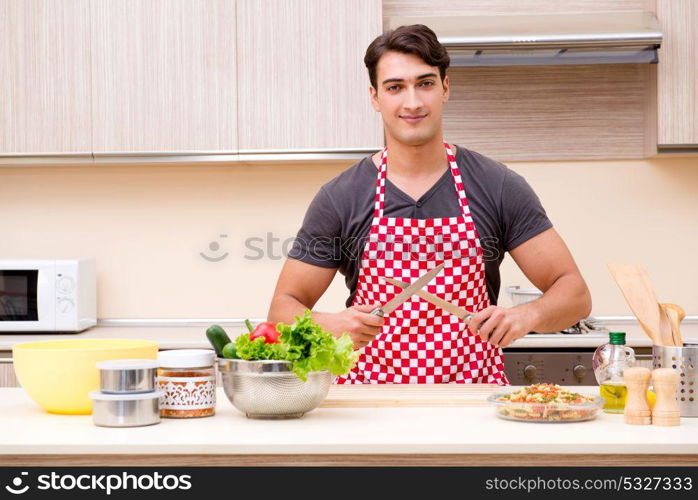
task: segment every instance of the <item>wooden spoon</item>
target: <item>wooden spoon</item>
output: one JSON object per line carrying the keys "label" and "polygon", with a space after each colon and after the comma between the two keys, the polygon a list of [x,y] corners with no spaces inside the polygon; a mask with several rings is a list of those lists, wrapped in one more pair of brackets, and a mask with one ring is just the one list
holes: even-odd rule
{"label": "wooden spoon", "polygon": [[[642,328],[655,345],[662,346],[666,345],[671,346],[673,342],[669,320],[661,310],[647,276],[643,269],[639,266],[633,265],[620,265],[609,263],[607,265],[616,283],[619,287],[632,311],[637,318]],[[668,334],[668,338],[664,340],[663,330]],[[661,327],[664,322],[664,328]]]}
{"label": "wooden spoon", "polygon": [[683,308],[677,304],[665,303],[660,304],[660,305],[667,316],[671,324],[673,337],[673,342],[676,347],[683,347],[683,342],[680,330],[680,323],[685,317],[685,312]]}
{"label": "wooden spoon", "polygon": [[666,311],[662,308],[657,299],[650,278],[645,269],[638,265],[635,267],[640,275],[644,284],[644,292],[656,302],[659,310],[659,318],[660,320],[659,333],[662,346],[674,346],[675,342],[673,332],[672,322]]}

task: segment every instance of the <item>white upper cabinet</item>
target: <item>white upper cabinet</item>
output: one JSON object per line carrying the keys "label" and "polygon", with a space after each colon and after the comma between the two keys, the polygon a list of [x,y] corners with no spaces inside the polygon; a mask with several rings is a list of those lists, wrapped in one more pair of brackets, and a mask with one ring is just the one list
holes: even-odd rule
{"label": "white upper cabinet", "polygon": [[295,149],[320,149],[380,148],[383,143],[381,117],[370,106],[368,73],[362,61],[369,43],[382,32],[381,0],[332,1],[322,0],[238,0],[237,20],[238,42],[238,113],[239,147],[241,151],[252,150],[272,151]]}
{"label": "white upper cabinet", "polygon": [[232,0],[93,0],[92,25],[92,138],[94,153],[182,152],[233,151],[237,149],[236,104],[236,2]]}
{"label": "white upper cabinet", "polygon": [[89,0],[64,0],[58,1],[36,0],[0,0],[0,131],[0,155],[40,153],[90,153],[91,147],[90,114],[91,105],[90,60]]}

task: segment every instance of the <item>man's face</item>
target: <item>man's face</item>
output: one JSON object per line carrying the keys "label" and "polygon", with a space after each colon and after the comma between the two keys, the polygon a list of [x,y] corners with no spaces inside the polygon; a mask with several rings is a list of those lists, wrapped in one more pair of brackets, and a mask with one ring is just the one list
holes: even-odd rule
{"label": "man's face", "polygon": [[441,132],[442,109],[449,96],[447,75],[441,82],[438,68],[429,65],[416,55],[389,51],[380,58],[376,70],[376,78],[377,90],[370,86],[372,107],[381,113],[387,134],[403,144],[418,146],[428,142]]}

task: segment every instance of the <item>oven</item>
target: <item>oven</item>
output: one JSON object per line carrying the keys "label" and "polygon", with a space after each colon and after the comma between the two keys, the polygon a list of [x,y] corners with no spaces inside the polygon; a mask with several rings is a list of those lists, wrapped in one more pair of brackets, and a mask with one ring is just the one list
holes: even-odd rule
{"label": "oven", "polygon": [[[592,360],[595,348],[570,347],[572,348],[504,348],[504,362],[505,372],[512,385],[527,385],[546,382],[558,384],[564,386],[587,385],[598,385],[593,371]],[[634,348],[638,365],[652,367],[651,348],[639,348]]]}

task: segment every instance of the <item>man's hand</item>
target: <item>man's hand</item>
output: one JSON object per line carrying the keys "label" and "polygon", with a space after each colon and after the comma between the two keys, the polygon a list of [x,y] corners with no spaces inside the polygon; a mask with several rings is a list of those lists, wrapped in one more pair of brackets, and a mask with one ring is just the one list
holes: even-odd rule
{"label": "man's hand", "polygon": [[[280,321],[291,324],[295,315],[302,315],[305,309],[312,309],[320,297],[327,289],[336,273],[336,269],[316,266],[292,259],[287,259],[278,281],[267,318],[271,322],[276,323]],[[354,306],[337,313],[328,313],[316,311],[312,311],[313,319],[324,329],[331,332],[338,337],[343,333],[348,333],[354,344],[354,349],[360,349],[376,337],[385,321],[382,317],[370,314],[375,308],[382,306],[380,304],[370,305]]]}
{"label": "man's hand", "polygon": [[531,331],[532,326],[535,322],[533,316],[533,312],[527,308],[522,306],[510,308],[495,306],[490,306],[474,314],[468,325],[468,329],[475,335],[479,334],[482,339],[500,347],[506,347],[515,340],[522,337]]}
{"label": "man's hand", "polygon": [[336,336],[340,336],[344,333],[348,333],[354,344],[354,348],[358,349],[362,348],[375,338],[384,322],[384,318],[369,313],[381,305],[376,303],[375,305],[367,305],[353,306],[338,313],[317,313],[317,319],[324,329],[331,331]]}

